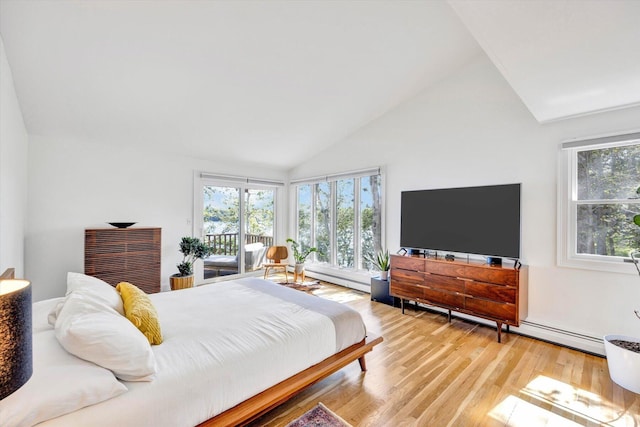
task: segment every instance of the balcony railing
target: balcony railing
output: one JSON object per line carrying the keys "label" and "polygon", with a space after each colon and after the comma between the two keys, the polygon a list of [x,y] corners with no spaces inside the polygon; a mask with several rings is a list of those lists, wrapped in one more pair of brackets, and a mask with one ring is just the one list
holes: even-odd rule
{"label": "balcony railing", "polygon": [[[226,233],[222,234],[206,234],[203,241],[209,246],[213,248],[213,255],[236,255],[238,251],[239,235],[238,233]],[[245,234],[246,244],[257,243],[263,243],[264,247],[269,247],[273,245],[273,237],[271,236],[258,235],[254,234]]]}

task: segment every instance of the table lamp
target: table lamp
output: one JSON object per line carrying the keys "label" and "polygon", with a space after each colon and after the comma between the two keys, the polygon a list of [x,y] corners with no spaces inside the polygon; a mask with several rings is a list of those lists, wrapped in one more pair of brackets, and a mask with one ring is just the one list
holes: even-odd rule
{"label": "table lamp", "polygon": [[33,373],[32,349],[32,299],[30,282],[23,280],[0,280],[0,401],[11,394],[27,382]]}

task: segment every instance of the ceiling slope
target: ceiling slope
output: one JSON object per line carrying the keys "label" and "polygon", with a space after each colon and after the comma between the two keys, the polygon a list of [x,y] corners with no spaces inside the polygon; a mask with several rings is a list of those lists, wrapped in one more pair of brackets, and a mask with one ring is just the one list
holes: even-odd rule
{"label": "ceiling slope", "polygon": [[547,0],[523,1],[486,0],[448,0],[450,4],[509,83],[540,123],[586,114],[640,105],[640,0]]}
{"label": "ceiling slope", "polygon": [[118,145],[131,145],[208,159],[241,160],[285,170],[294,167],[463,65],[482,51],[447,3],[439,1],[297,1],[67,1],[32,1],[0,0],[0,29],[29,134]]}

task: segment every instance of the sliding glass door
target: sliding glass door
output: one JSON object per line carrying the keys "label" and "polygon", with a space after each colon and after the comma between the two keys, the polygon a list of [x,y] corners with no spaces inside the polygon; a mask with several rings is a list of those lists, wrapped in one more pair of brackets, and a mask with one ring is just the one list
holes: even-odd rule
{"label": "sliding glass door", "polygon": [[261,269],[266,249],[274,243],[276,188],[253,186],[248,184],[232,185],[205,180],[202,184],[202,240],[212,248],[212,255],[206,258],[203,264],[203,276],[205,280],[225,276],[247,273]]}

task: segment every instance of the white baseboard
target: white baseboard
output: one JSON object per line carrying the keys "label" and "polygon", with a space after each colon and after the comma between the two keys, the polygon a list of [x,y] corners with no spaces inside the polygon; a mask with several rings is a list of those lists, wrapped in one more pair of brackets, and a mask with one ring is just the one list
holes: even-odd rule
{"label": "white baseboard", "polygon": [[601,356],[605,356],[604,344],[602,337],[595,337],[579,333],[524,320],[519,328],[513,328],[513,330],[523,335],[539,339]]}
{"label": "white baseboard", "polygon": [[310,271],[308,268],[305,273],[306,277],[311,277],[315,279],[326,281],[332,283],[349,288],[357,290],[368,293],[370,293],[370,281],[366,283],[343,278],[329,274],[315,271]]}
{"label": "white baseboard", "polygon": [[[602,338],[595,337],[580,333],[557,328],[531,321],[524,320],[519,327],[510,326],[510,331],[525,336],[541,340],[596,355],[605,356],[604,344]],[[496,328],[496,323],[493,321],[457,312],[452,312],[452,316],[457,317]],[[418,304],[422,307],[447,314],[447,310],[436,307],[423,304]]]}

